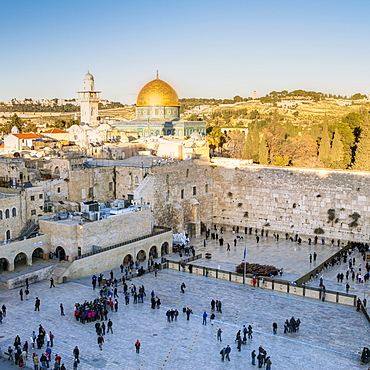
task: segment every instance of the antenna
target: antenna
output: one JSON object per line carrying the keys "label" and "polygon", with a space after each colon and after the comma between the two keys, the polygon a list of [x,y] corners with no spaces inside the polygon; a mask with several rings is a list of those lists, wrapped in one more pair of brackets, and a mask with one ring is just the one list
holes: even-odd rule
{"label": "antenna", "polygon": [[156,73],[156,77],[158,80],[159,76],[159,71],[157,69]]}

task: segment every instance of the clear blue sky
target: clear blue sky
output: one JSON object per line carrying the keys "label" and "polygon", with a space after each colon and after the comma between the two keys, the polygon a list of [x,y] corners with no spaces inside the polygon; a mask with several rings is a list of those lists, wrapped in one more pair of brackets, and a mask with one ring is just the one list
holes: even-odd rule
{"label": "clear blue sky", "polygon": [[292,1],[268,0],[233,0],[225,1],[179,0],[111,0],[107,1],[83,0],[42,0],[1,1],[0,42],[0,100],[31,98],[68,98],[77,97],[76,91],[81,89],[84,74],[89,70],[95,77],[96,88],[103,91],[102,98],[134,104],[138,92],[143,85],[155,77],[155,70],[159,69],[161,78],[171,84],[181,97],[201,97],[230,98],[236,95],[251,96],[255,89],[260,97],[272,91],[301,89],[348,95],[358,92],[370,94],[370,0],[364,0],[296,0]]}

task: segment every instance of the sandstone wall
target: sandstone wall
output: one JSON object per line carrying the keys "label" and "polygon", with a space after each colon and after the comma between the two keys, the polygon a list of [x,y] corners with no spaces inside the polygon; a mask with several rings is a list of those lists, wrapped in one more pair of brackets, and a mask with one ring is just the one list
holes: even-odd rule
{"label": "sandstone wall", "polygon": [[321,228],[324,232],[323,236],[329,238],[337,238],[347,240],[369,240],[370,232],[369,222],[370,218],[370,174],[347,171],[334,171],[282,168],[271,168],[255,166],[248,166],[241,168],[232,168],[218,165],[213,167],[214,214],[213,219],[214,223],[262,228],[292,233],[314,235],[315,229]]}

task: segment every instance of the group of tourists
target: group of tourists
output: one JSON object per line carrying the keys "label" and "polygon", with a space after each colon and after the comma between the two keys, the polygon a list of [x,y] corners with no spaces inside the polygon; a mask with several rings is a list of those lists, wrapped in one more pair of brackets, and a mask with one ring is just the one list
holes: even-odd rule
{"label": "group of tourists", "polygon": [[[297,319],[293,318],[295,317],[293,315],[289,321],[287,318],[284,324],[284,334],[289,333],[295,333],[299,331],[299,327],[301,322],[299,318]],[[274,334],[275,333],[275,329],[273,325]],[[276,329],[277,331],[277,327],[276,325]]]}

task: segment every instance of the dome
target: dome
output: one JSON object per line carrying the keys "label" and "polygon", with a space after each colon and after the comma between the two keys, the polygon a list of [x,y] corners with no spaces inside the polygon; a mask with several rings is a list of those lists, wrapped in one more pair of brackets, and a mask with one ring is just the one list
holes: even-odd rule
{"label": "dome", "polygon": [[89,72],[85,75],[84,80],[90,80],[94,81],[94,78],[92,74],[88,71]]}
{"label": "dome", "polygon": [[156,78],[145,85],[140,91],[137,97],[137,107],[179,107],[178,96],[176,92],[169,84],[162,80],[158,78]]}

